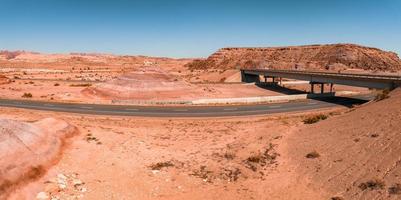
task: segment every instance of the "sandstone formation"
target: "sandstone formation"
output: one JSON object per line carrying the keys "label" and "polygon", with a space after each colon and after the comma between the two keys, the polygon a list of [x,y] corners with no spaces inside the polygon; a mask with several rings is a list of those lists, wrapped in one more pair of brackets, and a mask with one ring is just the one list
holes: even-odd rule
{"label": "sandstone formation", "polygon": [[8,194],[19,186],[43,175],[47,168],[57,160],[61,152],[66,139],[77,133],[77,129],[73,126],[64,121],[52,118],[48,118],[32,123],[27,123],[1,118],[0,121],[0,199],[6,198]]}
{"label": "sandstone formation", "polygon": [[296,46],[284,47],[262,48],[222,48],[204,60],[197,60],[186,65],[190,69],[206,69],[215,68],[219,69],[248,68],[260,67],[278,69],[293,69],[316,70],[331,70],[354,69],[386,71],[396,71],[401,70],[401,61],[396,53],[383,51],[379,49],[351,44],[333,44],[329,45],[318,45]]}
{"label": "sandstone formation", "polygon": [[11,82],[11,80],[5,76],[0,74],[0,86],[2,84],[6,84]]}

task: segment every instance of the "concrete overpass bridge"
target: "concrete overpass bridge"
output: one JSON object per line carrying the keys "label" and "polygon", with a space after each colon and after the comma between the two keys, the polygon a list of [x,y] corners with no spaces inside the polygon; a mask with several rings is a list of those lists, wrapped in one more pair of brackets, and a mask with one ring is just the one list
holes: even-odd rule
{"label": "concrete overpass bridge", "polygon": [[[391,90],[397,87],[401,86],[401,76],[376,75],[372,74],[365,74],[343,73],[327,72],[311,71],[289,70],[282,70],[260,69],[241,69],[241,76],[242,82],[246,82],[249,83],[254,82],[258,83],[263,81],[259,78],[264,77],[264,82],[267,82],[268,77],[272,79],[272,83],[276,83],[277,79],[281,81],[282,78],[294,79],[298,80],[309,81],[311,85],[311,92],[314,93],[314,84],[321,84],[322,86],[325,84],[331,84],[330,91],[331,93],[334,84],[344,85],[378,89],[386,89]],[[324,93],[324,87],[321,87],[321,93]]]}

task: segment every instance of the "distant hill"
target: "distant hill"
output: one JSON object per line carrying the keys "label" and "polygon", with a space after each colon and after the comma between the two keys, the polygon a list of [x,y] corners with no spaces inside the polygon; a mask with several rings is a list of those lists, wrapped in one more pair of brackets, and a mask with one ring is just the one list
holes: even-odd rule
{"label": "distant hill", "polygon": [[90,69],[102,67],[130,67],[149,66],[154,65],[171,67],[178,66],[182,66],[187,63],[192,61],[194,59],[177,59],[162,57],[135,56],[92,53],[81,53],[59,54],[48,54],[24,51],[10,51],[4,50],[0,52],[0,67],[41,67],[64,68],[70,69],[74,67],[75,69],[86,68],[90,68]]}

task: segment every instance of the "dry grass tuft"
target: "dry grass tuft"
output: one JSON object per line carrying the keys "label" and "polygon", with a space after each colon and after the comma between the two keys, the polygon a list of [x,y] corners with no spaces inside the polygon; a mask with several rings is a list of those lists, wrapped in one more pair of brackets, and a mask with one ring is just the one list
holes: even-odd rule
{"label": "dry grass tuft", "polygon": [[83,83],[79,84],[71,84],[70,87],[89,87],[93,84],[87,83]]}
{"label": "dry grass tuft", "polygon": [[366,182],[362,183],[358,186],[362,191],[363,189],[363,191],[368,189],[370,190],[374,190],[383,189],[385,187],[385,183],[381,180],[375,179],[371,180],[370,180]]}
{"label": "dry grass tuft", "polygon": [[306,124],[313,124],[318,122],[322,120],[326,120],[328,117],[327,115],[321,114],[317,114],[319,115],[315,115],[307,118],[303,120],[303,123]]}
{"label": "dry grass tuft", "polygon": [[30,93],[24,93],[22,96],[22,98],[31,98],[34,96]]}
{"label": "dry grass tuft", "polygon": [[153,164],[149,166],[152,170],[161,170],[163,168],[169,167],[173,167],[174,165],[171,161],[167,161],[165,162],[160,162]]}
{"label": "dry grass tuft", "polygon": [[388,190],[389,194],[393,195],[397,195],[401,194],[401,184],[398,184],[398,183],[388,188]]}

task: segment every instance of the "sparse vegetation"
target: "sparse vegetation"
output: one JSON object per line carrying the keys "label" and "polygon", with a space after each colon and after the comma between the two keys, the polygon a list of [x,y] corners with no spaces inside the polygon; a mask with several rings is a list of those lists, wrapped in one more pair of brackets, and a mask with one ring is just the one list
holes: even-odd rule
{"label": "sparse vegetation", "polygon": [[90,133],[86,135],[86,141],[89,142],[93,141],[94,142],[98,145],[99,145],[103,144],[99,141],[99,139],[95,137],[91,134]]}
{"label": "sparse vegetation", "polygon": [[223,175],[228,179],[228,181],[232,182],[237,181],[241,174],[241,170],[237,168],[233,168],[235,169],[224,169],[224,171],[225,171]]}
{"label": "sparse vegetation", "polygon": [[223,155],[225,159],[226,158],[228,160],[233,160],[235,157],[235,153],[231,152],[227,152]]}
{"label": "sparse vegetation", "polygon": [[22,98],[31,98],[34,96],[30,93],[24,93],[22,96]]}
{"label": "sparse vegetation", "polygon": [[93,84],[87,83],[83,83],[79,84],[71,84],[70,87],[89,87]]}
{"label": "sparse vegetation", "polygon": [[320,157],[320,155],[317,151],[313,151],[307,154],[306,155],[305,157],[310,159],[314,159]]}
{"label": "sparse vegetation", "polygon": [[371,190],[376,190],[383,189],[385,187],[385,183],[383,181],[376,179],[372,180],[370,180],[366,182],[362,183],[358,186],[362,191],[363,189],[363,191],[368,189]]}
{"label": "sparse vegetation", "polygon": [[243,161],[247,168],[251,169],[253,171],[257,171],[258,167],[263,167],[274,163],[276,159],[279,154],[275,152],[273,144],[269,144],[269,148],[268,146],[263,153],[261,152],[259,152],[250,156]]}
{"label": "sparse vegetation", "polygon": [[344,198],[340,197],[336,197],[338,196],[334,197],[331,197],[330,200],[344,200]]}
{"label": "sparse vegetation", "polygon": [[393,195],[397,195],[401,194],[401,184],[398,184],[398,183],[388,188],[388,190],[389,194]]}
{"label": "sparse vegetation", "polygon": [[149,166],[152,170],[161,170],[163,168],[169,167],[173,167],[174,165],[171,161],[167,161],[165,162],[160,162],[153,164]]}
{"label": "sparse vegetation", "polygon": [[59,83],[55,83],[54,86],[60,86],[60,84]]}
{"label": "sparse vegetation", "polygon": [[200,169],[199,170],[195,170],[192,174],[189,174],[196,177],[198,177],[204,180],[204,181],[211,182],[211,181],[213,177],[212,171],[209,170],[208,171],[206,166],[200,166]]}
{"label": "sparse vegetation", "polygon": [[328,117],[327,115],[321,114],[317,114],[319,115],[315,115],[307,118],[303,120],[303,123],[306,124],[313,124],[318,122],[322,120],[326,120]]}

